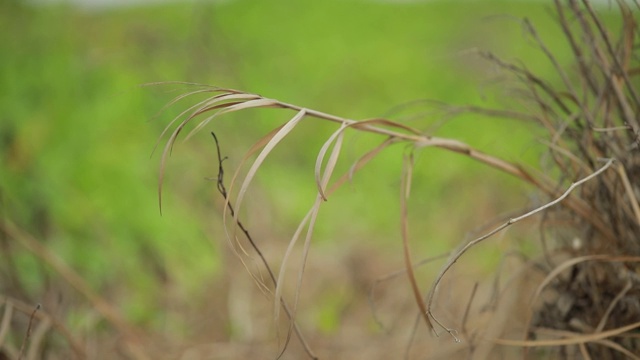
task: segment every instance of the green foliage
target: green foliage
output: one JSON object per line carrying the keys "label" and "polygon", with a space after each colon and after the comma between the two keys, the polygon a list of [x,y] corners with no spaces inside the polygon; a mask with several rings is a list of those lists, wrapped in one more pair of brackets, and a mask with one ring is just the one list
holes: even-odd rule
{"label": "green foliage", "polygon": [[[3,214],[35,234],[98,289],[114,282],[127,288],[143,288],[146,299],[135,296],[121,300],[148,303],[157,291],[157,271],[168,274],[170,282],[179,284],[188,294],[200,289],[203,276],[210,276],[217,266],[217,257],[203,233],[201,215],[193,214],[198,207],[177,206],[166,210],[166,216],[161,218],[156,203],[157,162],[149,157],[162,124],[146,122],[167,99],[151,99],[153,95],[140,89],[138,84],[154,79],[146,70],[144,54],[129,50],[118,37],[119,25],[106,20],[117,17],[113,14],[92,15],[79,13],[67,8],[35,9],[13,7],[11,12],[2,11],[3,35],[0,63],[1,102],[2,152],[0,158],[0,188]],[[26,283],[37,281],[38,266],[19,266]],[[30,286],[32,301],[37,301],[45,289]],[[205,182],[201,177],[182,185],[204,188]],[[181,77],[182,71],[176,69],[172,76]],[[126,26],[129,30],[136,25],[133,20]]]}

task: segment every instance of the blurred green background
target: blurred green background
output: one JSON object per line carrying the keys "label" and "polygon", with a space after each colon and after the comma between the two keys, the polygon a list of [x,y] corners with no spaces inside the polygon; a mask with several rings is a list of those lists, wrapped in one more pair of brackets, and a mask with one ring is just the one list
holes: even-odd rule
{"label": "blurred green background", "polygon": [[[130,321],[153,331],[163,331],[189,337],[193,330],[177,303],[195,309],[207,302],[208,293],[236,260],[229,255],[221,223],[221,200],[211,180],[218,174],[214,146],[208,131],[216,131],[226,157],[227,180],[252,142],[294,115],[282,110],[254,110],[222,117],[186,143],[178,142],[167,166],[162,216],[158,210],[157,183],[160,153],[151,154],[162,130],[172,117],[195,102],[184,101],[158,113],[172,98],[194,88],[175,84],[140,87],[144,83],[170,81],[194,82],[239,89],[353,119],[385,116],[440,136],[456,138],[486,152],[537,167],[542,149],[535,126],[520,121],[465,115],[446,122],[447,114],[430,100],[457,105],[514,108],[522,101],[511,90],[516,87],[497,67],[477,56],[478,49],[490,51],[510,61],[524,61],[530,69],[546,74],[554,72],[523,28],[519,18],[528,16],[562,63],[569,61],[566,47],[546,3],[519,1],[391,2],[355,1],[246,1],[192,2],[137,6],[96,8],[68,5],[31,5],[30,1],[0,1],[0,214],[28,232],[84,277],[93,289],[118,306]],[[418,151],[411,212],[414,257],[418,259],[442,253],[461,242],[470,231],[501,214],[527,205],[530,187],[463,157],[432,148]],[[331,199],[322,209],[311,257],[333,256],[350,247],[375,249],[393,267],[402,267],[399,230],[398,191],[402,155],[407,149],[399,145],[385,152]],[[270,240],[284,246],[314,198],[313,168],[317,152],[334,127],[311,119],[293,132],[261,169],[243,214],[250,228],[267,247]],[[56,273],[3,234],[1,293],[30,303],[45,302],[51,292],[63,304],[70,295],[56,287]],[[341,165],[343,170],[382,139],[370,135],[348,134]],[[72,329],[80,324],[90,305],[79,300],[62,315]],[[502,250],[494,249],[477,259],[480,267],[494,265]],[[234,326],[226,323],[221,331],[228,336]]]}

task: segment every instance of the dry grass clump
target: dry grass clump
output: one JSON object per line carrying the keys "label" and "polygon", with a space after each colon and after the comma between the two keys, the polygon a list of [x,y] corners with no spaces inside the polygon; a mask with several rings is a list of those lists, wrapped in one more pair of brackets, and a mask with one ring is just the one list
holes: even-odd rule
{"label": "dry grass clump", "polygon": [[[622,29],[608,29],[587,0],[562,3],[555,1],[557,18],[575,60],[573,67],[563,67],[527,20],[523,21],[524,29],[556,70],[556,82],[541,78],[520,64],[506,62],[490,53],[481,53],[484,57],[519,80],[524,111],[467,107],[467,111],[536,122],[548,132],[548,153],[542,171],[534,172],[522,166],[482,152],[460,141],[432,136],[403,124],[380,118],[356,121],[240,91],[199,85],[198,89],[175,99],[172,104],[188,96],[205,93],[213,95],[182,112],[166,129],[171,131],[162,156],[159,196],[161,192],[165,162],[177,138],[193,119],[203,118],[185,138],[190,136],[221,115],[250,108],[277,108],[293,110],[296,115],[262,138],[247,152],[227,188],[224,184],[221,157],[218,189],[225,199],[227,233],[230,245],[247,269],[254,269],[255,254],[266,271],[266,278],[255,271],[249,271],[261,291],[275,299],[273,313],[276,324],[282,310],[291,323],[282,346],[283,353],[293,333],[299,338],[310,357],[315,357],[295,319],[306,261],[319,208],[334,192],[379,153],[393,144],[406,144],[400,194],[405,269],[420,315],[429,328],[437,333],[446,331],[456,340],[466,341],[466,356],[491,356],[485,344],[515,346],[527,354],[526,348],[541,348],[557,357],[591,359],[637,358],[640,351],[640,301],[640,181],[640,106],[638,41],[639,28],[634,17],[639,6],[618,1]],[[408,233],[407,201],[410,197],[414,150],[435,147],[461,154],[533,185],[547,201],[463,245],[449,257],[427,294],[415,278]],[[434,298],[445,275],[467,250],[517,222],[535,215],[540,215],[542,253],[539,258],[527,260],[519,277],[529,282],[541,271],[544,275],[529,293],[531,301],[523,306],[531,313],[520,328],[521,339],[505,339],[505,331],[467,331],[466,324],[471,312],[479,316],[484,311],[472,305],[476,286],[455,330],[433,314]],[[315,166],[317,193],[315,202],[290,240],[278,272],[273,271],[238,215],[255,174],[274,148],[307,117],[336,123],[337,127],[318,154]],[[380,143],[361,156],[346,173],[334,179],[334,171],[339,160],[345,132],[352,130],[380,134]],[[300,241],[303,249],[293,299],[284,299],[282,288],[293,250]],[[513,305],[508,309],[496,307],[492,322],[507,322],[504,311],[516,311]],[[511,293],[496,289],[498,296],[525,301]],[[241,168],[255,157],[249,168],[241,177]],[[517,328],[513,323],[502,328]],[[483,353],[473,351],[484,346]]]}
{"label": "dry grass clump", "polygon": [[546,249],[543,260],[539,264],[548,273],[535,294],[544,293],[546,300],[540,303],[531,324],[530,335],[536,337],[560,336],[566,339],[564,346],[557,348],[557,354],[565,358],[576,358],[578,353],[584,358],[611,359],[628,357],[635,358],[640,354],[640,337],[635,329],[640,328],[640,266],[640,131],[639,122],[640,98],[638,76],[640,62],[637,39],[639,28],[634,11],[621,1],[618,5],[623,20],[621,29],[607,29],[589,2],[569,1],[566,7],[556,2],[558,18],[575,58],[575,68],[565,69],[558,66],[553,56],[530,27],[531,34],[554,65],[561,80],[561,87],[552,87],[523,68],[503,63],[499,63],[522,78],[536,111],[536,116],[549,133],[549,168],[561,176],[558,185],[575,181],[586,176],[602,165],[603,159],[616,159],[611,169],[576,190],[575,199],[582,211],[566,206],[553,207],[542,219],[542,241]]}

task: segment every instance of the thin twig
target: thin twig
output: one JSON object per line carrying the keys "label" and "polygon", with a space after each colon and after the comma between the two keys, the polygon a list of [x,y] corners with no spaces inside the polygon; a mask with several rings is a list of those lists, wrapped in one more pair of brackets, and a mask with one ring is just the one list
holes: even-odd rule
{"label": "thin twig", "polygon": [[592,130],[596,132],[612,132],[624,130],[628,131],[631,128],[628,126],[616,126],[614,127],[609,127],[605,128],[593,127]]}
{"label": "thin twig", "polygon": [[401,185],[400,203],[401,205],[401,232],[403,244],[403,249],[406,271],[416,303],[418,306],[425,322],[431,331],[435,330],[428,316],[424,302],[413,271],[413,267],[411,257],[411,253],[409,245],[408,222],[408,215],[407,202],[410,196],[413,165],[413,154],[408,154],[404,160],[404,166]]}
{"label": "thin twig", "polygon": [[451,334],[454,330],[445,326],[433,315],[432,310],[433,300],[437,287],[447,272],[464,253],[472,247],[519,221],[545,210],[559,203],[569,196],[569,195],[575,188],[596,177],[613,165],[615,159],[609,159],[604,166],[599,169],[588,176],[574,183],[560,196],[554,200],[544,205],[532,210],[521,216],[511,219],[505,223],[486,234],[470,242],[452,257],[442,269],[436,278],[429,293],[427,304],[427,313],[434,321],[446,331]]}
{"label": "thin twig", "polygon": [[2,348],[5,339],[9,331],[13,314],[13,307],[11,303],[6,303],[5,306],[4,312],[2,317],[2,321],[0,323],[0,349]]}
{"label": "thin twig", "polygon": [[[5,317],[7,313],[7,309],[14,309],[25,314],[33,313],[36,319],[41,320],[47,320],[51,322],[56,330],[65,338],[66,338],[72,349],[77,359],[86,359],[87,355],[83,346],[78,339],[74,338],[69,329],[65,327],[61,321],[45,311],[42,310],[34,313],[32,312],[33,306],[14,298],[10,298],[5,296],[0,295],[0,304],[5,304]],[[9,325],[10,319],[7,321],[8,325],[4,325],[5,319],[3,319],[2,329],[0,329],[0,345],[2,345],[4,327]]]}
{"label": "thin twig", "polygon": [[[377,308],[375,302],[375,291],[378,285],[379,284],[385,281],[387,281],[399,276],[405,274],[407,271],[406,267],[388,274],[377,279],[373,282],[370,288],[368,296],[368,302],[372,312],[373,319],[376,323],[381,329],[385,329],[384,325],[380,319],[377,313]],[[437,260],[445,258],[451,255],[451,251],[443,254],[427,258],[413,264],[412,266],[414,269],[422,266]]]}
{"label": "thin twig", "polygon": [[608,307],[597,326],[594,332],[595,333],[601,332],[604,328],[611,313],[615,307],[622,298],[632,287],[632,283],[629,279],[623,288],[616,296],[611,302]]}
{"label": "thin twig", "polygon": [[[228,199],[228,193],[224,183],[224,170],[223,163],[226,157],[222,157],[220,148],[219,141],[214,132],[210,132],[213,138],[215,143],[218,162],[217,189],[226,202],[227,208],[232,216],[237,219],[232,203]],[[241,230],[252,247],[257,254],[268,273],[273,285],[277,287],[277,281],[274,273],[271,267],[268,263],[264,255],[243,223],[239,219],[236,220],[236,224]],[[284,310],[286,315],[293,324],[293,328],[305,351],[311,359],[317,359],[317,356],[313,352],[304,337],[301,330],[293,317],[292,313],[285,300],[281,297],[280,301],[281,305]],[[288,342],[288,338],[283,348],[278,357],[281,357],[285,349]]]}
{"label": "thin twig", "polygon": [[26,360],[34,360],[41,359],[42,357],[41,353],[43,345],[44,339],[52,325],[50,318],[46,317],[35,328],[31,337],[29,349],[26,353]]}
{"label": "thin twig", "polygon": [[591,92],[596,93],[597,89],[596,81],[593,77],[593,75],[589,69],[584,55],[570,29],[568,25],[569,23],[564,12],[564,6],[560,4],[560,0],[554,0],[556,11],[559,17],[559,22],[565,35],[565,37],[569,42],[575,58],[579,66],[581,76],[586,80]]}
{"label": "thin twig", "polygon": [[[632,99],[637,106],[640,106],[640,99],[636,93],[634,85],[628,77],[626,69],[619,61],[619,57],[613,47],[605,29],[592,7],[589,1],[585,0],[581,0],[588,11],[602,38],[608,50],[615,67],[618,76],[622,76]],[[624,2],[619,1],[618,4],[620,7],[622,15],[626,15],[631,11]],[[634,130],[638,130],[638,124],[634,121]],[[625,26],[628,25],[628,18],[625,16]],[[633,22],[632,18],[631,22]]]}
{"label": "thin twig", "polygon": [[586,345],[587,344],[581,343],[579,344],[578,344],[581,354],[584,360],[592,360],[591,356],[589,354]]}
{"label": "thin twig", "polygon": [[28,341],[31,335],[32,327],[34,318],[37,311],[41,308],[41,304],[37,304],[30,316],[28,325],[26,333],[21,345],[18,356],[18,360],[21,360],[23,355],[26,344]]}
{"label": "thin twig", "polygon": [[636,224],[640,226],[640,206],[637,198],[628,177],[623,164],[618,164],[616,168],[624,187],[632,207],[635,216]]}
{"label": "thin twig", "polygon": [[615,336],[618,336],[627,332],[640,328],[640,322],[636,322],[628,325],[597,333],[587,334],[580,334],[565,332],[567,334],[565,338],[560,339],[538,340],[522,340],[500,339],[494,339],[490,340],[500,345],[524,347],[539,347],[554,346],[571,345],[583,343],[593,342]]}
{"label": "thin twig", "polygon": [[468,338],[470,337],[467,331],[466,327],[468,318],[473,300],[475,297],[478,286],[478,282],[475,282],[471,292],[470,297],[465,308],[464,314],[462,318],[462,328],[461,333],[464,337]]}

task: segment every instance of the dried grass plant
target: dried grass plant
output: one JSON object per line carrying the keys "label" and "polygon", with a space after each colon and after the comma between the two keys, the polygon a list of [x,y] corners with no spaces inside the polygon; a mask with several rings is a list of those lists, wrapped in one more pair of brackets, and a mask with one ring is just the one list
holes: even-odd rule
{"label": "dried grass plant", "polygon": [[[555,15],[574,57],[574,67],[563,67],[527,20],[522,21],[524,29],[553,66],[559,81],[555,83],[540,77],[521,64],[507,62],[486,51],[482,56],[518,80],[523,94],[521,111],[467,107],[451,109],[534,122],[548,132],[547,168],[535,170],[482,151],[458,140],[434,136],[400,123],[381,118],[354,120],[241,91],[190,83],[195,90],[176,97],[169,105],[198,94],[212,94],[208,98],[187,108],[169,123],[162,135],[167,140],[162,153],[158,193],[161,204],[165,164],[179,136],[196,122],[184,139],[190,138],[222,115],[254,108],[276,108],[292,112],[293,116],[257,141],[244,156],[226,189],[220,152],[218,188],[225,200],[225,222],[230,247],[245,266],[259,288],[274,299],[273,317],[276,324],[283,311],[291,324],[282,344],[281,356],[293,334],[300,340],[311,358],[316,358],[295,319],[307,257],[312,246],[312,236],[320,208],[334,193],[379,154],[389,147],[401,144],[405,146],[400,196],[405,272],[423,322],[436,334],[445,331],[462,344],[447,353],[474,358],[489,358],[494,348],[517,347],[526,358],[529,348],[541,349],[559,358],[607,359],[640,358],[640,239],[640,100],[637,14],[639,5],[618,1],[617,5],[622,21],[622,29],[607,29],[590,2],[570,0],[564,3],[555,0]],[[411,196],[414,151],[430,147],[460,154],[531,185],[544,201],[454,250],[428,290],[418,282],[414,273],[415,264],[408,237],[407,201]],[[536,216],[541,223],[540,240],[544,252],[540,256],[523,262],[521,270],[508,281],[532,281],[526,274],[543,273],[525,307],[530,314],[520,329],[520,339],[488,328],[471,330],[465,325],[472,314],[475,286],[460,321],[461,327],[455,328],[436,316],[433,310],[439,305],[434,299],[446,274],[467,251],[521,220]],[[310,119],[336,123],[335,131],[326,139],[315,161],[315,180],[317,191],[314,203],[292,236],[277,272],[268,262],[239,217],[248,189],[265,160],[291,131]],[[345,174],[335,174],[347,130],[379,134],[379,144],[363,154]],[[283,283],[295,248],[301,242],[303,248],[294,296],[289,300],[283,296]],[[504,308],[496,311],[491,321],[505,328]],[[268,274],[266,279],[252,269],[256,255]],[[503,287],[495,290],[497,297],[509,297]],[[559,174],[558,179],[544,174]],[[435,350],[424,355],[438,355]]]}

